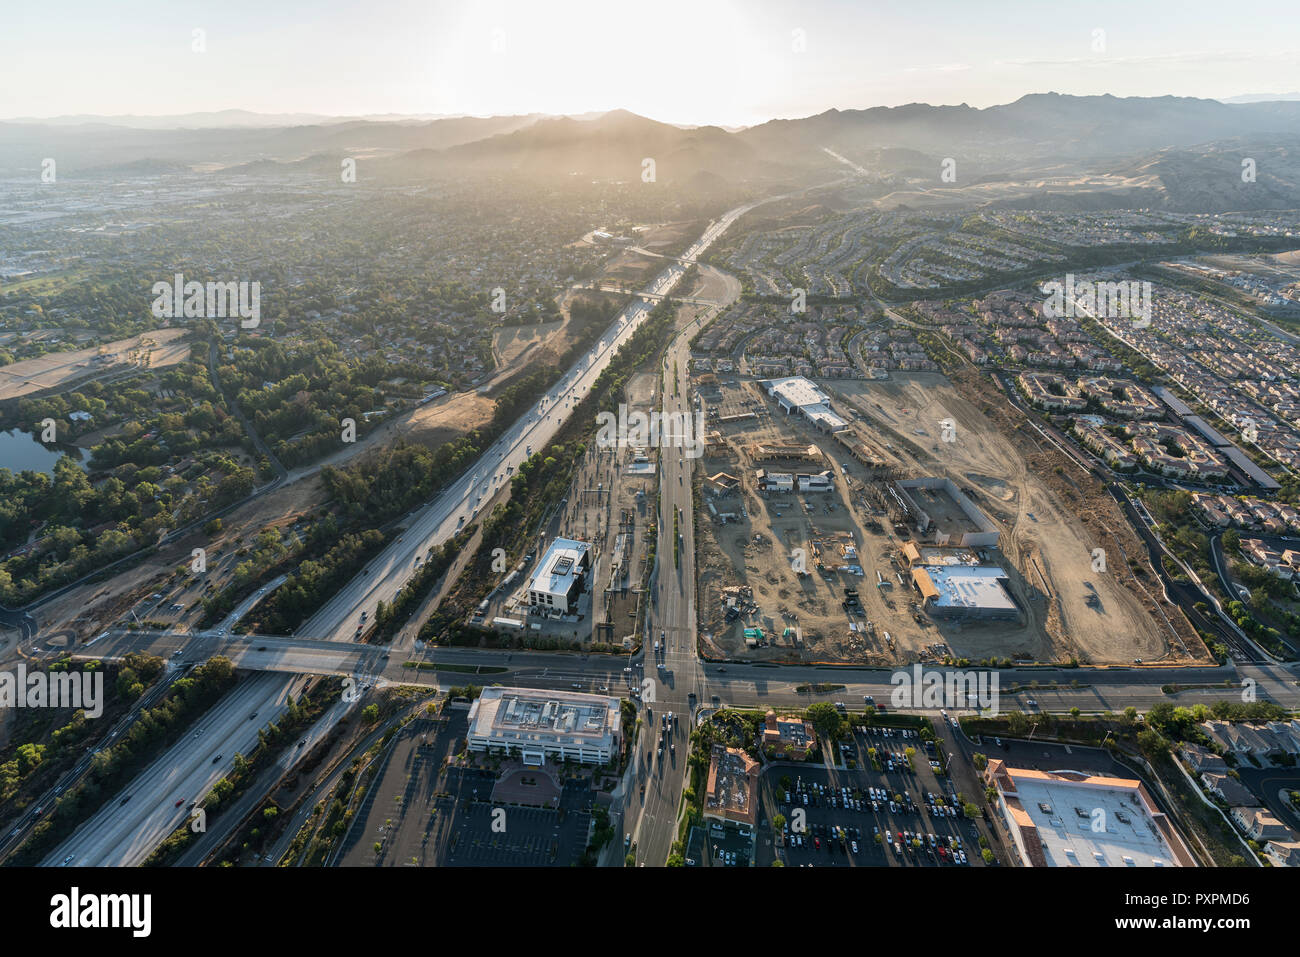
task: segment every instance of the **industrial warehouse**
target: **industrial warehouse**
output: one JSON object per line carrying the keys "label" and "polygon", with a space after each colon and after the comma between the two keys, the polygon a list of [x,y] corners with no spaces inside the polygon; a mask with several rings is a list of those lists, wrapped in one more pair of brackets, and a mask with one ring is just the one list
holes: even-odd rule
{"label": "industrial warehouse", "polygon": [[1012,619],[1018,616],[1018,608],[1006,588],[1007,576],[1002,568],[991,566],[937,565],[912,568],[913,585],[922,598],[924,606],[929,613],[937,617],[988,620]]}

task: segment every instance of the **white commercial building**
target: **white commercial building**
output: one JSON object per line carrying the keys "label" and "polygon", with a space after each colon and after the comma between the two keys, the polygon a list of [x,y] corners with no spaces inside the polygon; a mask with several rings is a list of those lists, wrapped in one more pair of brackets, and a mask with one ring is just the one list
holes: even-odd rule
{"label": "white commercial building", "polygon": [[833,433],[848,427],[846,422],[832,410],[830,397],[809,379],[800,376],[777,379],[763,380],[759,382],[788,414],[796,410],[820,430]]}
{"label": "white commercial building", "polygon": [[557,760],[572,759],[584,763],[605,764],[617,755],[621,736],[620,703],[617,697],[540,689],[492,686],[485,688],[469,710],[467,739],[469,751],[509,754],[516,751],[527,766],[542,766],[548,756]]}
{"label": "white commercial building", "polygon": [[756,474],[757,484],[760,491],[765,492],[792,492],[795,487],[795,477],[793,473],[779,472],[769,472],[764,469],[759,469]]}
{"label": "white commercial building", "polygon": [[1009,767],[1001,759],[990,759],[984,774],[986,782],[997,789],[997,807],[1024,866],[1045,867],[1163,867],[1196,866],[1195,859],[1168,816],[1161,811],[1140,781],[1063,770],[1051,772]]}
{"label": "white commercial building", "polygon": [[818,473],[808,474],[799,473],[796,477],[797,488],[801,491],[830,492],[833,488],[833,479],[829,470]]}
{"label": "white commercial building", "polygon": [[1019,612],[1006,587],[1008,579],[1003,569],[994,566],[952,564],[915,566],[912,570],[912,583],[922,597],[924,608],[937,617],[980,619],[1014,618]]}
{"label": "white commercial building", "polygon": [[590,569],[590,543],[562,538],[556,538],[546,551],[528,585],[528,604],[539,611],[560,614],[568,614],[576,611],[578,598],[586,588],[587,574]]}

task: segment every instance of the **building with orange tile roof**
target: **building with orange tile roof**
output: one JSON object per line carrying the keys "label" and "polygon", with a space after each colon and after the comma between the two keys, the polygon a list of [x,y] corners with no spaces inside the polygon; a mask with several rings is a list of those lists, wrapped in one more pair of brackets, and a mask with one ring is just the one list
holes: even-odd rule
{"label": "building with orange tile roof", "polygon": [[1009,767],[1002,759],[990,759],[984,773],[985,783],[997,790],[997,805],[1021,863],[1036,867],[1124,867],[1197,866],[1196,860],[1170,820],[1138,780],[1086,774],[1072,770],[1044,771]]}

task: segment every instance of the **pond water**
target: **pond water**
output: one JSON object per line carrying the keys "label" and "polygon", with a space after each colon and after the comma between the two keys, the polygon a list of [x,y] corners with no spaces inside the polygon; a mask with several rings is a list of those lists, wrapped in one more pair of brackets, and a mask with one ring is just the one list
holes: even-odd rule
{"label": "pond water", "polygon": [[47,446],[39,442],[33,434],[16,429],[0,432],[0,468],[7,468],[16,474],[25,470],[41,472],[52,476],[54,466],[62,454],[69,454],[84,468],[85,453],[81,449],[70,446]]}

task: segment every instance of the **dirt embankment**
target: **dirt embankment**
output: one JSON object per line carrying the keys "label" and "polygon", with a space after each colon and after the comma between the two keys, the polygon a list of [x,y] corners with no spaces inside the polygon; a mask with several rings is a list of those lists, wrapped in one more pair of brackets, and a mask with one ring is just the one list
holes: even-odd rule
{"label": "dirt embankment", "polygon": [[[950,378],[962,397],[982,411],[1004,437],[1015,444],[1025,471],[1045,494],[1035,497],[1059,519],[1054,524],[1079,543],[1065,568],[1056,549],[1044,545],[1049,529],[1035,530],[1022,521],[1016,524],[1003,548],[1027,569],[1037,561],[1055,590],[1076,589],[1081,580],[1100,580],[1123,587],[1127,602],[1135,602],[1168,643],[1164,654],[1141,653],[1148,643],[1134,640],[1134,655],[1147,661],[1212,660],[1206,647],[1180,610],[1162,601],[1162,590],[1150,571],[1135,574],[1130,562],[1149,570],[1145,545],[1129,525],[1116,502],[1103,485],[1080,468],[1040,434],[987,378],[972,370],[963,368]],[[1051,603],[1047,630],[1067,644],[1078,644],[1073,633],[1083,615],[1071,602],[1059,601]],[[1096,637],[1102,647],[1141,636],[1120,634]],[[1105,572],[1097,571],[1092,557],[1095,547],[1105,551]],[[1091,650],[1084,646],[1078,651],[1086,658]]]}

